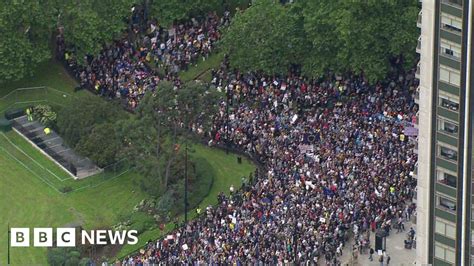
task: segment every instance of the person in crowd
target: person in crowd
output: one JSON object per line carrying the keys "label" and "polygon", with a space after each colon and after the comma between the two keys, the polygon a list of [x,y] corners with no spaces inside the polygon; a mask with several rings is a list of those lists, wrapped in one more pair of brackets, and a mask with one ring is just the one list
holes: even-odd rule
{"label": "person in crowd", "polygon": [[[212,145],[228,145],[250,155],[262,165],[264,170],[256,172],[252,183],[230,189],[231,197],[220,192],[217,206],[209,206],[195,219],[184,225],[176,224],[176,228],[164,238],[149,242],[139,253],[124,258],[119,264],[126,265],[187,264],[278,264],[301,263],[314,264],[325,261],[327,265],[336,265],[351,233],[355,242],[354,254],[363,253],[369,246],[370,230],[383,229],[389,234],[392,220],[409,219],[415,207],[411,202],[417,182],[412,176],[417,157],[414,151],[414,138],[404,135],[404,128],[410,125],[418,110],[412,96],[417,85],[413,70],[405,73],[400,66],[394,66],[394,72],[385,80],[370,86],[363,76],[350,73],[344,76],[329,74],[320,79],[312,79],[302,76],[296,68],[283,76],[241,72],[231,69],[226,56],[219,68],[212,71],[211,88],[226,94],[219,103],[219,111],[213,115],[212,129],[206,133],[198,122],[191,127]],[[88,88],[105,97],[124,100],[128,108],[135,109],[146,91],[152,91],[162,79],[171,80],[178,89],[181,83],[176,73],[201,60],[206,60],[220,37],[220,27],[228,24],[229,15],[221,19],[210,13],[203,21],[193,20],[166,30],[153,21],[145,34],[136,36],[132,42],[129,38],[115,42],[94,57],[76,58],[73,52],[62,47],[69,67],[80,81],[82,87]],[[150,69],[154,65],[164,70],[164,76],[157,75]],[[58,45],[64,43],[63,38],[57,37]]]}
{"label": "person in crowd", "polygon": [[[74,53],[74,47],[67,48],[64,39],[62,27],[58,30],[59,34],[56,39],[57,54],[64,59],[68,67],[80,82],[80,87],[89,89],[102,96],[112,99],[121,99],[126,107],[132,110],[136,108],[140,100],[147,91],[153,91],[161,80],[167,80],[173,82],[177,88],[182,84],[177,75],[178,71],[185,70],[200,59],[206,60],[214,48],[215,44],[220,38],[220,31],[223,26],[228,25],[229,16],[227,12],[221,20],[215,13],[209,13],[205,18],[199,21],[194,19],[186,23],[179,24],[166,30],[155,21],[150,22],[147,30],[142,34],[135,34],[139,29],[132,31],[134,38],[128,36],[114,42],[103,50],[95,57],[89,56],[82,58],[77,58]],[[163,72],[162,76],[156,72]]]}
{"label": "person in crowd", "polygon": [[[233,147],[252,155],[265,166],[266,171],[257,173],[254,184],[232,191],[232,198],[220,193],[217,207],[208,207],[199,219],[192,221],[173,232],[170,238],[158,240],[149,244],[144,255],[130,256],[122,262],[126,265],[140,261],[173,263],[199,263],[282,264],[292,262],[312,263],[326,261],[330,266],[338,258],[347,240],[347,233],[352,232],[356,240],[356,253],[362,253],[368,248],[371,225],[389,230],[392,220],[398,221],[413,197],[413,190],[417,184],[411,175],[417,157],[413,150],[414,142],[407,135],[402,139],[403,130],[417,110],[411,94],[416,86],[412,71],[392,81],[368,85],[362,77],[352,76],[342,79],[327,77],[322,80],[313,80],[294,74],[284,77],[280,77],[230,71],[225,61],[220,69],[213,71],[213,85],[230,96],[230,100],[223,99],[208,136],[213,145],[224,144],[228,125],[228,137]],[[232,105],[230,115],[226,115],[227,103]],[[237,194],[242,200],[235,201]],[[302,147],[311,146],[310,150]]]}

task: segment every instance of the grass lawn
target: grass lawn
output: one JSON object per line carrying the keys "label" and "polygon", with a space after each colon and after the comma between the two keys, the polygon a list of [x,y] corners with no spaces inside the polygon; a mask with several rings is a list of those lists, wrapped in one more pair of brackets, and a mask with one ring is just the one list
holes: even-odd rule
{"label": "grass lawn", "polygon": [[206,61],[201,61],[196,65],[190,65],[188,70],[179,73],[180,79],[186,82],[193,80],[197,78],[198,79],[206,82],[210,82],[212,77],[211,78],[210,70],[213,68],[217,69],[222,61],[224,57],[223,53],[212,53]]}
{"label": "grass lawn", "polygon": [[[69,175],[42,154],[15,132],[0,133],[0,227],[6,230],[0,230],[0,265],[7,261],[7,223],[12,227],[60,227],[67,224],[82,224],[85,228],[110,227],[116,223],[119,215],[131,211],[136,204],[147,196],[140,191],[136,181],[142,177],[133,171],[127,171],[120,175],[101,174],[78,181],[72,180]],[[74,94],[75,81],[71,79],[60,65],[52,61],[41,66],[32,78],[0,85],[0,98],[12,92],[16,87],[49,86],[59,91],[58,93],[44,93],[38,90],[23,92],[17,97],[7,96],[0,100],[0,110],[18,100],[30,101],[38,97],[35,93],[52,103],[67,104],[61,92],[79,97],[89,92],[83,91]],[[223,151],[196,144],[190,156],[205,158],[212,167],[211,172],[215,173],[214,182],[209,194],[200,205],[204,207],[217,202],[217,194],[221,191],[228,192],[231,185],[240,186],[242,176],[247,177],[256,167],[245,159],[242,164],[237,164],[236,155],[228,154]],[[12,248],[11,256],[13,265],[47,265],[46,248]],[[165,232],[157,229],[144,232],[139,238],[139,244],[132,246],[125,246],[117,256],[123,256],[137,249],[148,240],[158,238]],[[72,186],[75,190],[67,195],[56,191],[64,185]],[[172,229],[172,225],[167,225],[166,230]],[[196,215],[192,209],[190,217]]]}
{"label": "grass lawn", "polygon": [[[47,184],[44,180],[51,180],[55,178],[54,174],[62,177],[67,175],[63,171],[36,150],[23,139],[11,131],[7,134],[15,144],[24,148],[31,159],[20,153],[13,153],[5,143],[0,143],[0,207],[1,218],[0,223],[0,228],[6,228],[8,223],[13,227],[59,227],[70,223],[81,224],[87,228],[106,227],[114,224],[118,214],[124,211],[132,210],[133,206],[145,197],[134,183],[133,180],[140,178],[135,172],[129,172],[108,181],[99,186],[88,188],[68,194],[62,194],[55,190],[53,185]],[[12,261],[13,265],[46,264],[46,248],[12,248]],[[0,247],[7,247],[7,230],[0,230]],[[0,248],[0,262],[6,262],[6,248]],[[31,158],[36,158],[37,165]]]}
{"label": "grass lawn", "polygon": [[[241,164],[237,164],[237,155],[231,153],[227,154],[225,151],[201,145],[195,145],[191,148],[195,151],[190,157],[205,157],[211,165],[216,175],[213,185],[208,196],[203,200],[199,206],[203,209],[208,206],[217,204],[217,195],[221,192],[228,194],[230,193],[229,189],[231,185],[237,188],[242,185],[242,177],[248,177],[255,169],[255,165],[251,162],[249,160],[243,159]],[[116,258],[121,258],[135,251],[145,244],[149,240],[154,240],[162,236],[170,231],[174,228],[174,222],[166,224],[164,231],[157,228],[156,229],[148,231],[141,235],[138,244],[133,246],[124,246]],[[193,219],[196,215],[195,209],[193,209],[188,211],[188,219]],[[184,214],[179,217],[180,222],[184,220]]]}
{"label": "grass lawn", "polygon": [[[70,77],[61,64],[54,60],[50,60],[40,65],[34,72],[33,76],[21,80],[4,83],[0,83],[0,113],[2,113],[9,108],[19,108],[33,103],[44,102],[51,105],[62,105],[67,104],[68,100],[73,100],[72,94],[76,98],[89,93],[84,90],[74,93],[74,89],[77,85],[76,81]],[[52,89],[37,88],[37,87],[51,87]],[[19,89],[22,88],[31,88],[33,87],[36,89]]]}
{"label": "grass lawn", "polygon": [[48,86],[67,93],[73,93],[74,89],[77,85],[76,81],[70,77],[61,64],[54,60],[50,60],[41,64],[33,73],[33,76],[22,79],[18,81],[14,81],[5,83],[0,83],[0,97],[4,96],[10,92],[18,88],[33,87],[44,86]]}
{"label": "grass lawn", "polygon": [[[210,82],[212,78],[211,73],[211,69],[217,69],[224,58],[224,54],[220,52],[211,54],[204,62],[200,56],[197,63],[198,64],[193,64],[189,65],[188,70],[179,72],[178,75],[180,79],[184,82],[188,82],[197,79],[206,82]],[[154,65],[156,64],[152,62],[148,65],[159,74],[164,75],[164,70],[158,66]]]}

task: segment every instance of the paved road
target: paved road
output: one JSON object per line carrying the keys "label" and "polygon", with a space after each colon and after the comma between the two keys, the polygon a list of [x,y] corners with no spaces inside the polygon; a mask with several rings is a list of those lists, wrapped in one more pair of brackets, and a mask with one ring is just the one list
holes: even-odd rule
{"label": "paved road", "polygon": [[[397,229],[392,229],[391,234],[386,238],[387,253],[391,258],[389,265],[406,266],[410,265],[414,265],[416,253],[416,249],[404,249],[404,242],[408,231],[412,226],[415,228],[411,223],[405,223],[406,232],[396,233]],[[356,262],[351,260],[351,251],[353,240],[350,240],[351,245],[347,245],[343,251],[343,255],[340,259],[343,265],[354,266],[356,265],[379,266],[382,264],[378,261],[379,257],[375,253],[373,261],[368,260],[370,254],[359,254]],[[375,241],[375,234],[371,233],[370,239],[370,243],[372,247],[374,247]]]}

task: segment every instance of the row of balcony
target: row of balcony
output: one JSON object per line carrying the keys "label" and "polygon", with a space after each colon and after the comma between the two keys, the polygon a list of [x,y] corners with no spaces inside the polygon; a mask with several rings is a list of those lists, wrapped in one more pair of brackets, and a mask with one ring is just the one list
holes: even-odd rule
{"label": "row of balcony", "polygon": [[[415,104],[419,104],[420,91],[420,87],[419,86],[416,90],[414,97]],[[417,21],[417,27],[421,29],[422,21],[422,11],[420,10],[418,14]],[[420,73],[421,71],[420,66],[420,62],[418,62],[415,74],[415,78],[420,79]],[[419,36],[416,48],[416,52],[420,54],[421,52],[421,36]],[[418,177],[418,163],[416,163],[413,172],[413,177],[416,178]],[[418,125],[419,117],[417,112],[415,124],[414,122],[413,126],[418,129]],[[417,155],[418,153],[418,140],[416,140],[414,151]],[[420,0],[421,4],[422,0]]]}
{"label": "row of balcony", "polygon": [[[462,9],[462,0],[441,0],[442,3],[455,8]],[[417,27],[420,28],[421,28],[422,22],[422,11],[420,11],[417,18]],[[422,2],[421,0],[419,1]]]}

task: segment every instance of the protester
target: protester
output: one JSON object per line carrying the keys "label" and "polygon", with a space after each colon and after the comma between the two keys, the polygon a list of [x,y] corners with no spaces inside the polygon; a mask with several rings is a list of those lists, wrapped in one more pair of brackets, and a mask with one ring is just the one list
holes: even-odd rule
{"label": "protester", "polygon": [[[167,30],[159,26],[157,22],[150,23],[149,27],[144,34],[136,34],[138,30],[132,31],[133,41],[128,36],[116,41],[104,49],[96,57],[88,56],[81,58],[76,58],[73,47],[67,50],[63,35],[63,29],[60,29],[56,41],[58,54],[62,55],[69,68],[80,82],[81,88],[86,88],[111,99],[122,99],[127,107],[132,110],[136,108],[140,100],[147,91],[154,91],[158,83],[164,79],[175,83],[177,88],[182,84],[176,74],[181,70],[186,70],[190,64],[196,63],[200,59],[205,60],[213,50],[216,42],[220,37],[220,28],[230,23],[227,11],[225,16],[221,19],[214,13],[209,13],[207,17],[201,21],[194,19],[187,23],[180,24]],[[161,71],[163,75],[158,75],[154,70]]]}
{"label": "protester", "polygon": [[[411,173],[418,157],[413,152],[414,143],[405,135],[402,141],[403,128],[410,124],[417,110],[411,95],[416,85],[412,72],[395,78],[391,81],[370,86],[360,77],[354,76],[343,79],[331,76],[319,81],[295,75],[280,78],[261,75],[229,72],[224,62],[222,69],[214,71],[213,83],[230,96],[229,100],[223,100],[209,136],[212,140],[210,145],[225,144],[226,135],[232,146],[251,154],[265,165],[266,173],[258,173],[256,183],[234,191],[230,197],[220,195],[219,206],[209,207],[201,217],[177,229],[166,238],[149,243],[145,253],[126,258],[122,263],[128,265],[141,262],[147,265],[160,262],[173,264],[192,263],[207,264],[211,263],[276,264],[295,262],[315,263],[324,260],[331,265],[335,265],[349,234],[353,235],[360,253],[365,253],[369,246],[370,225],[374,223],[376,228],[390,228],[391,221],[404,217],[404,213],[413,196],[413,190],[416,185]],[[233,107],[227,117],[227,103]]]}
{"label": "protester", "polygon": [[[231,187],[229,197],[219,193],[218,206],[210,206],[199,212],[199,217],[182,226],[176,225],[176,229],[163,239],[149,242],[140,252],[124,259],[121,265],[188,264],[278,264],[301,263],[316,264],[324,260],[329,265],[336,265],[350,236],[354,239],[355,255],[365,253],[370,247],[370,233],[381,227],[389,233],[392,220],[409,219],[415,206],[411,204],[417,182],[412,176],[416,158],[413,137],[404,135],[404,128],[411,125],[418,108],[412,97],[417,85],[413,70],[405,74],[397,65],[388,80],[371,85],[361,76],[351,74],[341,77],[329,74],[322,79],[308,79],[294,69],[285,77],[231,71],[227,57],[219,68],[212,71],[212,86],[228,95],[219,104],[219,112],[213,115],[213,128],[207,133],[199,123],[192,126],[196,133],[208,138],[210,145],[229,145],[250,155],[264,165],[265,171],[256,172],[253,183],[246,184],[240,189]],[[228,23],[228,16],[220,20],[212,13],[202,21],[193,20],[166,31],[155,23],[150,24],[146,34],[135,36],[135,41],[119,40],[105,49],[96,57],[75,58],[74,54],[63,48],[66,60],[83,87],[92,89],[104,97],[126,99],[128,108],[135,108],[146,91],[152,91],[162,79],[172,80],[177,88],[182,84],[176,73],[201,59],[205,61],[220,36],[219,27]],[[151,64],[165,71],[161,77],[150,70]],[[414,231],[410,230],[410,239],[414,239]],[[64,43],[63,38],[57,37],[58,43]],[[370,249],[370,258],[375,253]]]}

